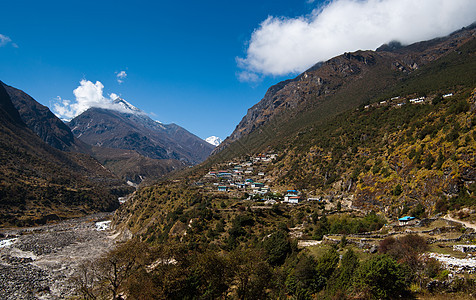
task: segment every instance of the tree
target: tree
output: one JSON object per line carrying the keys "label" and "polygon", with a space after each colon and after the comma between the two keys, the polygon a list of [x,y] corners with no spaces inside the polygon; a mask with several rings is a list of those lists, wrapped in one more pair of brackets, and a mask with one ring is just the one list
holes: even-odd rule
{"label": "tree", "polygon": [[147,256],[149,252],[147,247],[142,243],[135,240],[132,240],[123,244],[106,254],[97,261],[88,261],[80,265],[78,274],[72,278],[76,286],[77,292],[85,299],[90,300],[95,299],[112,298],[113,300],[120,299],[120,293],[126,291],[130,279],[134,277],[142,270],[146,263]]}
{"label": "tree", "polygon": [[400,264],[390,257],[386,255],[378,255],[364,262],[357,270],[356,283],[357,288],[365,292],[369,293],[369,296],[374,299],[388,299],[397,298],[405,292],[408,286],[405,280],[405,274],[404,270]]}
{"label": "tree", "polygon": [[316,269],[316,261],[312,257],[305,255],[300,255],[299,260],[286,279],[286,286],[288,290],[288,293],[294,296],[298,299],[310,299],[312,294],[316,293],[323,287],[323,283],[319,281],[322,280],[318,275]]}
{"label": "tree", "polygon": [[283,264],[287,256],[292,253],[292,249],[291,244],[285,232],[280,230],[267,237],[263,242],[263,247],[268,255],[267,260],[269,264],[274,265],[279,265]]}
{"label": "tree", "polygon": [[94,270],[94,263],[91,261],[87,261],[82,263],[79,267],[77,274],[71,278],[71,280],[76,288],[76,292],[85,300],[94,300],[99,298],[99,292],[96,287],[97,281]]}
{"label": "tree", "polygon": [[344,289],[345,289],[349,288],[352,284],[353,278],[354,278],[354,274],[358,268],[359,266],[359,260],[357,256],[353,250],[349,248],[343,256],[341,260],[341,266],[339,270],[340,271],[339,276],[339,280],[340,286]]}
{"label": "tree", "polygon": [[104,256],[96,263],[97,267],[97,276],[99,281],[110,293],[113,300],[120,299],[119,294],[125,287],[128,280],[145,265],[145,261],[148,250],[144,244],[135,240],[131,240],[108,253],[108,254]]}
{"label": "tree", "polygon": [[236,286],[237,299],[265,299],[268,293],[268,289],[273,285],[273,273],[271,267],[266,263],[265,258],[262,252],[256,249],[237,249],[229,254],[230,266],[233,274],[234,282]]}

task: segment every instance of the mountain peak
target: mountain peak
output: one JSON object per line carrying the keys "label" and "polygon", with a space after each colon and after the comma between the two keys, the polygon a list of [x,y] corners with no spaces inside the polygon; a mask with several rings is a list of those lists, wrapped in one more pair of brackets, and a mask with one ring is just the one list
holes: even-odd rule
{"label": "mountain peak", "polygon": [[207,138],[206,137],[205,141],[212,145],[217,146],[222,142],[222,139],[216,136],[211,136]]}
{"label": "mountain peak", "polygon": [[111,102],[114,104],[113,109],[116,110],[120,111],[120,112],[137,114],[137,113],[141,114],[145,114],[143,111],[136,107],[131,104],[130,103],[114,94],[111,94],[111,98],[115,99]]}

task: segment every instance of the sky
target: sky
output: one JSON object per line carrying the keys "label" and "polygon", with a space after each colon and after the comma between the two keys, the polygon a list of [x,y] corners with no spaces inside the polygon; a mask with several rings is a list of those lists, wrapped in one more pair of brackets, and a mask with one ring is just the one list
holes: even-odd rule
{"label": "sky", "polygon": [[316,63],[350,51],[374,49],[395,39],[406,44],[446,35],[476,21],[476,0],[292,0],[286,0],[132,1],[63,1],[37,0],[2,1],[2,16],[0,20],[0,81],[23,90],[63,119],[69,119],[92,106],[115,108],[113,100],[120,97],[142,110],[153,119],[165,123],[175,123],[204,139],[213,135],[223,139],[231,133],[250,107],[260,100],[270,86],[282,80],[294,77]]}

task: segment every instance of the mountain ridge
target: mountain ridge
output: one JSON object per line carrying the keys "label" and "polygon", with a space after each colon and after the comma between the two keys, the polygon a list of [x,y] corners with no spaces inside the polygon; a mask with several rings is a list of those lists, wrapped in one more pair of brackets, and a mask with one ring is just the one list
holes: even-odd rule
{"label": "mountain ridge", "polygon": [[[381,76],[385,77],[387,82],[376,80],[384,85],[374,87],[376,94],[391,84],[395,84],[402,78],[426,64],[446,55],[473,38],[476,32],[476,28],[474,24],[448,36],[420,42],[388,51],[384,51],[381,47],[379,51],[364,51],[360,50],[352,53],[344,53],[325,62],[320,62],[296,77],[278,83],[269,88],[265,95],[258,103],[251,107],[230,136],[225,139],[223,143],[213,151],[213,155],[219,152],[234,142],[271,122],[281,122],[274,119],[279,118],[289,119],[307,110],[314,110],[320,105],[325,106],[326,98],[340,94],[342,90],[351,88],[351,84],[362,80],[367,74],[375,73],[372,69],[380,68]],[[362,104],[369,100],[372,94],[359,95],[358,86],[349,92],[352,99],[347,100],[342,109],[338,107],[328,107],[327,115],[331,115]],[[370,76],[367,82],[371,82],[372,78]],[[288,116],[282,116],[284,112]]]}
{"label": "mountain ridge", "polygon": [[0,206],[2,210],[0,221],[1,226],[9,225],[24,226],[44,223],[51,220],[78,216],[100,211],[111,211],[118,207],[117,195],[120,195],[128,189],[118,178],[89,156],[77,153],[64,152],[48,145],[37,135],[27,127],[12,102],[10,97],[3,84],[0,84],[0,169]]}
{"label": "mountain ridge", "polygon": [[117,110],[98,108],[92,107],[70,121],[68,125],[77,137],[88,144],[101,147],[109,147],[130,150],[134,150],[144,156],[156,159],[174,159],[189,164],[195,164],[204,160],[211,152],[214,147],[176,124],[163,124],[153,120],[144,114],[125,113]]}

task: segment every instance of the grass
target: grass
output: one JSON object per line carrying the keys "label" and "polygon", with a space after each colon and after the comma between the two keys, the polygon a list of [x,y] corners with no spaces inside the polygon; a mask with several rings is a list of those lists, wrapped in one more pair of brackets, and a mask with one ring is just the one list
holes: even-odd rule
{"label": "grass", "polygon": [[466,254],[462,252],[456,251],[453,250],[453,245],[461,244],[459,243],[436,243],[430,245],[428,253],[429,252],[431,252],[440,254],[449,255],[453,257],[462,259],[466,257]]}

